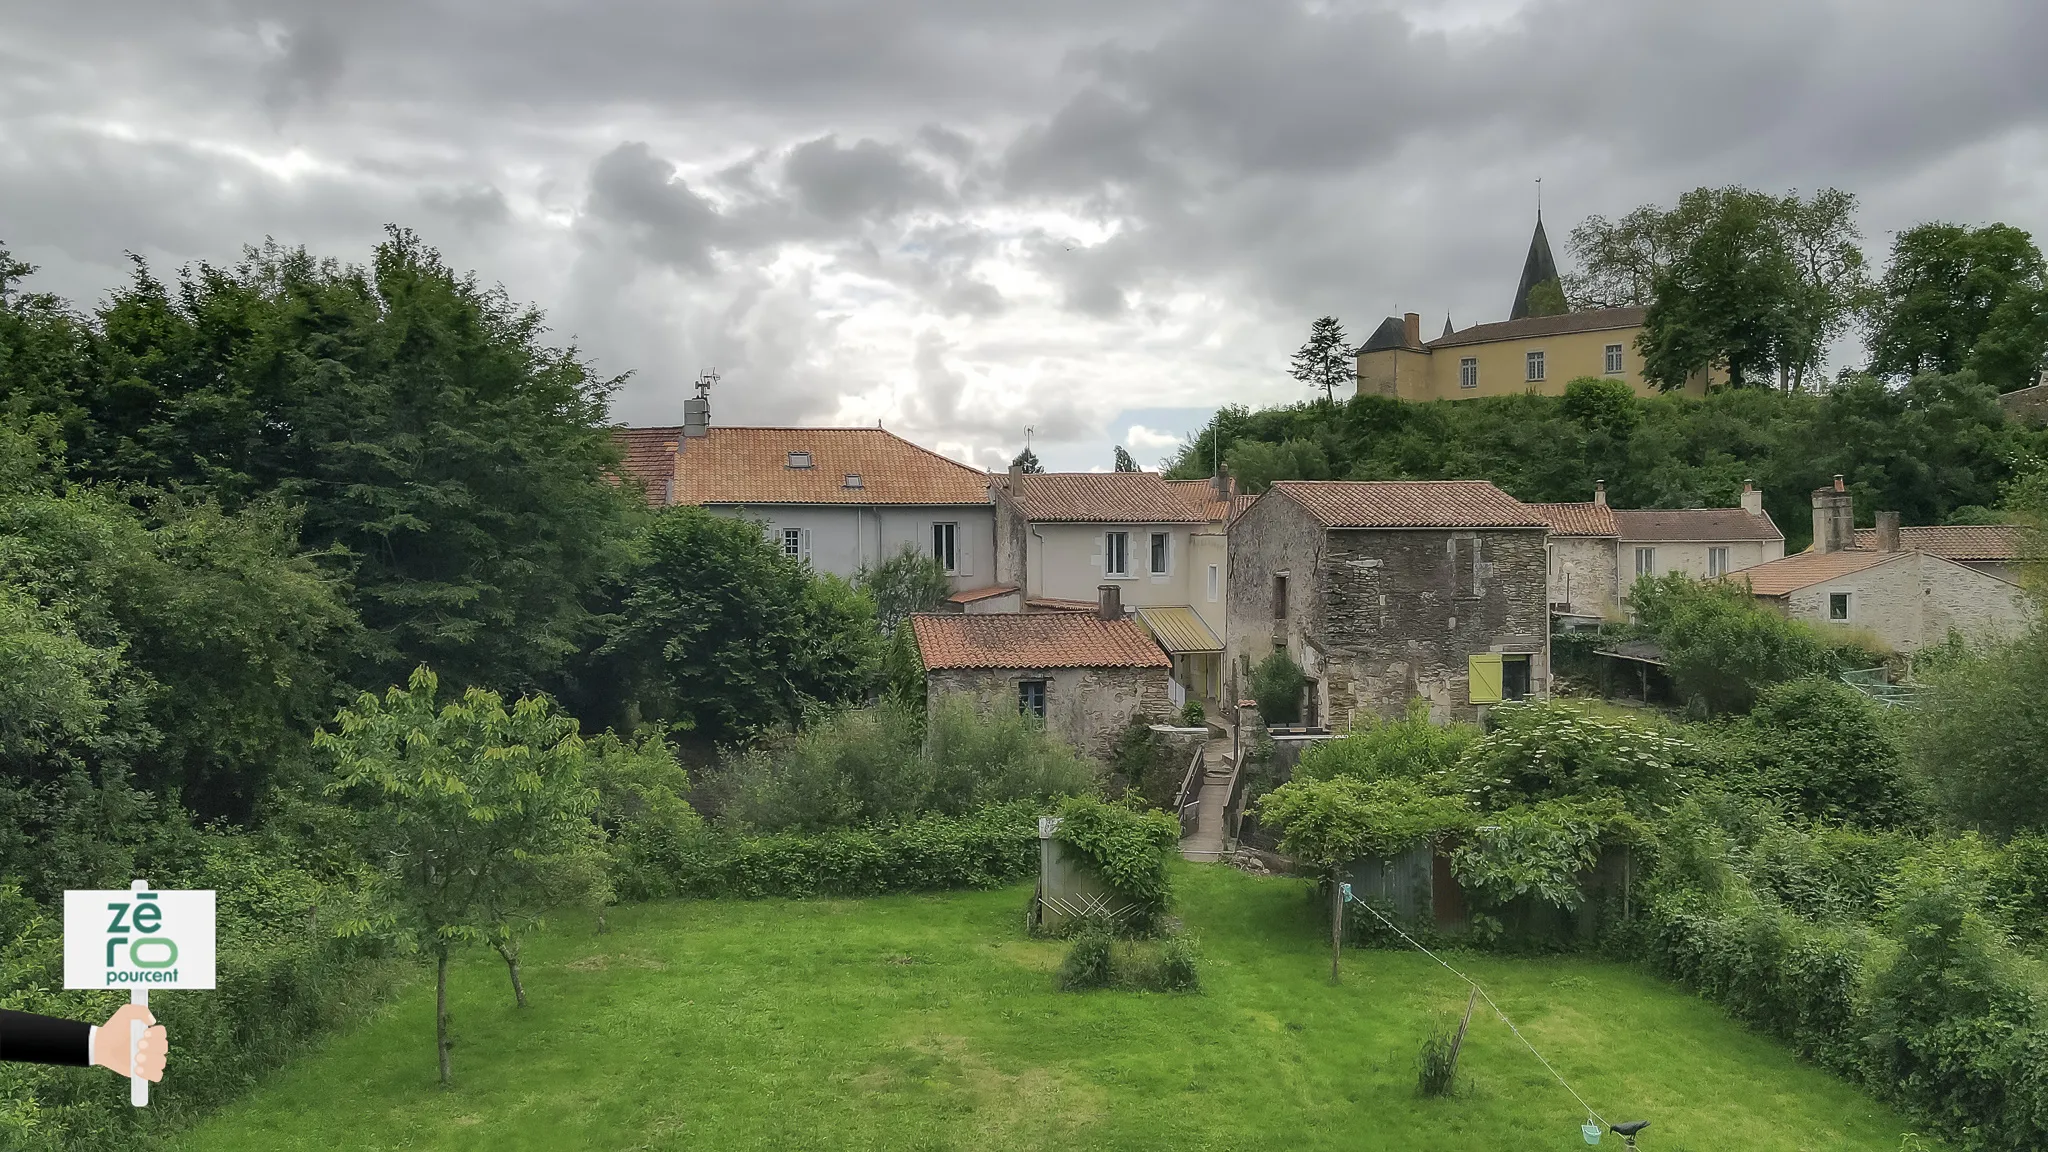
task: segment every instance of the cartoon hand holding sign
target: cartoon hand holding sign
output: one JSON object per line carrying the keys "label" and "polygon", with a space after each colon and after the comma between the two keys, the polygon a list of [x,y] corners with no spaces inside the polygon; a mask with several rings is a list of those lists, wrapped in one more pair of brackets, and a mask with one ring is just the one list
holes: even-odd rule
{"label": "cartoon hand holding sign", "polygon": [[215,894],[212,890],[156,892],[139,880],[128,890],[65,892],[65,988],[73,989],[129,988],[132,1000],[100,1027],[20,1013],[0,1013],[0,1058],[62,1064],[96,1064],[131,1077],[131,1104],[147,1106],[149,1082],[161,1079],[167,1048],[165,1034],[146,1006],[149,990],[212,989],[215,985]]}

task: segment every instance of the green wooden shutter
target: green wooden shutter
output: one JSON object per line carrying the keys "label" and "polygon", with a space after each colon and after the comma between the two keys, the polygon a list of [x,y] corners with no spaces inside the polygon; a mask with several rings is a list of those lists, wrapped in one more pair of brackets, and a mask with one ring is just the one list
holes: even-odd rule
{"label": "green wooden shutter", "polygon": [[1468,658],[1468,674],[1469,702],[1476,704],[1501,702],[1503,698],[1503,658],[1499,653],[1473,654]]}

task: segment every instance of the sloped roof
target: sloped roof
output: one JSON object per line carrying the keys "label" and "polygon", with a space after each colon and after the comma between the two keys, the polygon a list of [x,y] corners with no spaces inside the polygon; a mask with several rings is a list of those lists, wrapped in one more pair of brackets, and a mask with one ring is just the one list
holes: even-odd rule
{"label": "sloped roof", "polygon": [[1077,612],[1045,612],[1041,613],[972,615],[960,614],[912,616],[914,635],[925,669],[1010,669],[1130,667],[1139,668],[1167,668],[1172,663],[1156,642],[1129,619],[1104,620],[1095,615]]}
{"label": "sloped roof", "polygon": [[1206,513],[1155,472],[1027,474],[1016,479],[1015,498],[1027,520],[1045,522],[1133,523],[1186,523],[1204,521]]}
{"label": "sloped roof", "polygon": [[1612,509],[1620,538],[1627,541],[1676,542],[1763,542],[1784,540],[1783,534],[1767,514],[1754,516],[1739,508],[1659,509]]}
{"label": "sloped roof", "polygon": [[1473,326],[1431,341],[1426,345],[1429,350],[1525,338],[1638,327],[1644,323],[1646,309],[1639,307],[1621,307],[1577,312],[1556,316],[1533,317]]}
{"label": "sloped roof", "polygon": [[[2040,551],[2028,546],[2023,529],[2015,525],[1942,526],[1901,527],[1900,532],[1900,548],[1923,551],[1955,561],[1999,562],[2029,558]],[[1875,549],[1878,545],[1876,529],[1856,529],[1855,544],[1858,549]]]}
{"label": "sloped roof", "polygon": [[1419,350],[1407,342],[1406,324],[1403,317],[1388,316],[1358,349],[1356,354],[1395,349]]}
{"label": "sloped roof", "polygon": [[1212,522],[1227,522],[1239,511],[1248,506],[1253,497],[1238,495],[1226,500],[1215,499],[1214,480],[1170,480],[1166,482],[1173,490],[1192,505],[1205,520]]}
{"label": "sloped roof", "polygon": [[1592,502],[1569,502],[1565,503],[1530,503],[1526,506],[1548,523],[1554,535],[1588,537],[1613,537],[1619,535],[1612,508],[1602,503]]}
{"label": "sloped roof", "polygon": [[979,588],[959,591],[951,594],[946,599],[951,602],[964,605],[1015,593],[1019,590],[1015,584],[996,584]]}
{"label": "sloped roof", "polygon": [[[880,428],[711,427],[705,437],[683,440],[676,468],[674,503],[735,505],[764,504],[959,505],[988,503],[988,474],[944,457]],[[789,453],[809,452],[811,467],[790,468]],[[848,487],[848,476],[859,476],[859,487]]]}
{"label": "sloped roof", "polygon": [[1278,496],[1293,500],[1324,526],[1334,528],[1547,528],[1548,524],[1531,509],[1487,481],[1276,481],[1263,500]]}
{"label": "sloped roof", "polygon": [[662,506],[667,502],[669,486],[675,475],[676,445],[681,437],[681,427],[615,427],[612,434],[623,452],[622,471],[642,484],[647,502],[652,506]]}
{"label": "sloped roof", "polygon": [[1861,550],[1844,550],[1828,553],[1811,551],[1799,553],[1735,572],[1723,578],[1738,583],[1747,583],[1752,593],[1761,596],[1779,596],[1869,569],[1913,554],[1908,552],[1888,552]]}
{"label": "sloped roof", "polygon": [[1519,320],[1529,316],[1531,291],[1538,285],[1560,279],[1543,224],[1539,214],[1510,312],[1510,321]]}
{"label": "sloped roof", "polygon": [[1214,653],[1223,651],[1222,642],[1193,608],[1186,606],[1137,607],[1133,613],[1137,621],[1169,653]]}

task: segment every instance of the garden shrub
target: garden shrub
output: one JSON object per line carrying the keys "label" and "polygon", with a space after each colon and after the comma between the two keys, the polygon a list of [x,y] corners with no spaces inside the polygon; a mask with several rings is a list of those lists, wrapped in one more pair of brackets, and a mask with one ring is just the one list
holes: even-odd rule
{"label": "garden shrub", "polygon": [[1114,939],[1108,931],[1098,927],[1091,927],[1075,938],[1056,975],[1057,986],[1064,992],[1106,988],[1117,982],[1113,955]]}
{"label": "garden shrub", "polygon": [[1162,943],[1157,969],[1156,983],[1160,991],[1191,992],[1199,991],[1200,983],[1198,954],[1193,942],[1184,936],[1174,936]]}
{"label": "garden shrub", "polygon": [[1304,751],[1293,773],[1300,779],[1322,779],[1345,776],[1368,780],[1396,777],[1420,780],[1443,779],[1453,772],[1468,747],[1483,734],[1479,726],[1456,722],[1440,725],[1431,721],[1427,701],[1412,699],[1404,717],[1398,720],[1375,719],[1340,739],[1317,742]]}
{"label": "garden shrub", "polygon": [[[1628,594],[1643,629],[1655,638],[1664,653],[1669,674],[1680,699],[1701,701],[1710,714],[1747,712],[1764,686],[1814,675],[1832,675],[1841,665],[1838,640],[1808,624],[1786,618],[1757,603],[1738,576],[1728,581],[1696,581],[1677,573],[1664,577],[1641,577]],[[1883,662],[1885,653],[1865,653],[1853,658],[1860,667]]]}
{"label": "garden shrub", "polygon": [[1425,1039],[1417,1058],[1418,1074],[1417,1088],[1419,1096],[1430,1097],[1449,1095],[1454,1088],[1456,1028],[1449,1018],[1440,1016],[1434,1022],[1431,1032]]}
{"label": "garden shrub", "polygon": [[1267,725],[1292,724],[1300,718],[1303,693],[1307,682],[1305,672],[1282,650],[1273,652],[1253,669],[1250,686],[1259,714]]}
{"label": "garden shrub", "polygon": [[1110,757],[1109,793],[1115,798],[1134,793],[1148,806],[1164,810],[1172,810],[1189,758],[1180,754],[1149,724],[1134,721],[1121,733]]}
{"label": "garden shrub", "polygon": [[1102,881],[1137,907],[1126,924],[1127,930],[1144,934],[1154,930],[1167,909],[1169,898],[1167,853],[1179,843],[1180,825],[1171,815],[1157,811],[1138,811],[1128,805],[1075,796],[1064,801],[1058,810],[1060,823],[1055,837]]}
{"label": "garden shrub", "polygon": [[1177,993],[1199,992],[1199,960],[1193,943],[1183,936],[1173,936],[1157,943],[1140,940],[1117,940],[1112,925],[1093,923],[1077,934],[1055,977],[1057,987],[1065,992],[1110,988]]}
{"label": "garden shrub", "polygon": [[1860,692],[1834,678],[1815,676],[1763,688],[1750,714],[1727,726],[1718,743],[1724,783],[1783,803],[1790,812],[1809,819],[1850,822],[1875,828],[1924,824],[1928,808],[1907,771],[1898,719]]}
{"label": "garden shrub", "polygon": [[1206,711],[1200,700],[1190,699],[1184,703],[1177,718],[1181,727],[1203,727],[1206,723]]}
{"label": "garden shrub", "polygon": [[1673,761],[1688,750],[1687,742],[1632,718],[1607,718],[1564,700],[1499,706],[1491,714],[1492,731],[1470,745],[1458,767],[1463,789],[1476,796],[1482,808],[1505,807],[1524,801],[1567,795],[1606,795],[1623,797],[1632,808],[1643,810],[1670,800],[1677,792]]}
{"label": "garden shrub", "polygon": [[1920,775],[1930,783],[1938,808],[1954,823],[2003,836],[2026,830],[2048,831],[2048,774],[2041,771],[2042,749],[2048,748],[2048,622],[2042,622],[2016,641],[1988,650],[1982,659],[1965,661],[1929,675],[1930,692],[1913,712],[1910,741]]}

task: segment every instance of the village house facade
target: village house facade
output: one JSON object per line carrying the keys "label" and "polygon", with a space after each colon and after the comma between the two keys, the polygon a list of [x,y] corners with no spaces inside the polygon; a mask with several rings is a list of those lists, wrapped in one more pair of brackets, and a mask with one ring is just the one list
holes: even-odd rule
{"label": "village house facade", "polygon": [[912,616],[911,625],[926,678],[928,707],[950,697],[967,697],[981,710],[1012,709],[1040,717],[1051,732],[1085,754],[1107,759],[1125,729],[1134,723],[1166,723],[1174,711],[1168,684],[1172,662],[1163,650],[1125,614],[1113,585],[1103,588],[1097,610],[988,614],[928,614]]}
{"label": "village house facade", "polygon": [[1752,594],[1795,620],[1865,632],[1904,655],[1943,643],[1952,632],[1972,641],[2008,641],[2025,631],[2039,608],[2022,588],[2007,579],[1908,544],[1896,512],[1880,512],[1868,538],[1855,530],[1852,498],[1840,476],[1813,494],[1814,544],[1810,550],[1738,573],[1729,578],[1746,583]]}
{"label": "village house facade", "polygon": [[1413,482],[1291,481],[1276,483],[1230,523],[1226,640],[1230,671],[1241,694],[1248,692],[1252,668],[1276,651],[1285,651],[1308,675],[1307,721],[1341,731],[1365,717],[1401,715],[1411,699],[1424,698],[1437,721],[1476,718],[1488,704],[1548,693],[1550,631],[1546,553],[1549,526],[1536,512],[1489,483],[1472,481]]}
{"label": "village house facade", "polygon": [[768,540],[790,557],[808,562],[817,570],[850,580],[908,547],[940,560],[953,590],[981,610],[1003,605],[1003,592],[989,590],[995,582],[995,521],[985,472],[951,460],[879,428],[683,427],[626,428],[618,431],[628,474],[639,481],[651,506],[693,505],[760,523]]}
{"label": "village house facade", "polygon": [[1628,590],[1642,576],[1684,575],[1696,579],[1714,579],[1783,557],[1784,535],[1762,506],[1762,493],[1750,482],[1745,482],[1738,506],[1725,508],[1623,509],[1608,506],[1604,484],[1596,484],[1593,501],[1529,504],[1551,527],[1549,576],[1552,611],[1566,623],[1594,623],[1623,614]]}

